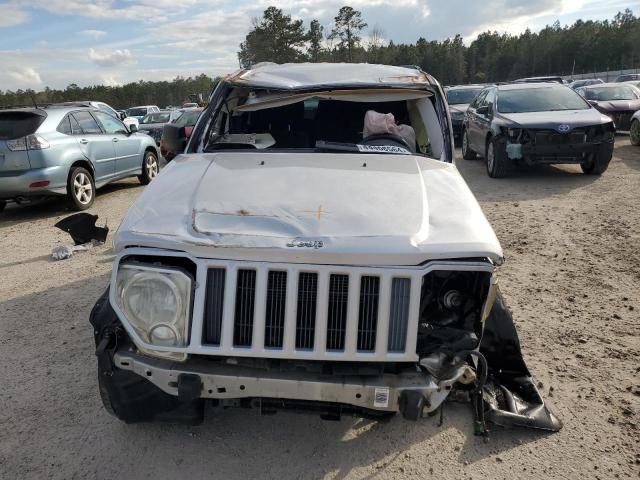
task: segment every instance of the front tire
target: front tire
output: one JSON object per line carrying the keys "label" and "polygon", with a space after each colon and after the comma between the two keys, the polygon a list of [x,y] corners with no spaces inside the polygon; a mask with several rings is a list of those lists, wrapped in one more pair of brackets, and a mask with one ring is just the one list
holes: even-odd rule
{"label": "front tire", "polygon": [[142,185],[146,185],[150,183],[158,174],[160,169],[157,155],[154,152],[149,151],[145,152],[142,168],[142,174],[137,177]]}
{"label": "front tire", "polygon": [[74,167],[70,172],[67,185],[67,194],[70,205],[73,210],[81,211],[86,210],[93,205],[95,198],[96,191],[95,182],[91,173],[83,167]]}
{"label": "front tire", "polygon": [[463,159],[468,160],[473,160],[477,158],[477,157],[476,153],[472,150],[471,150],[469,146],[468,137],[466,129],[464,129],[463,132],[462,139],[461,144],[462,142],[462,155]]}
{"label": "front tire", "polygon": [[634,119],[631,124],[630,129],[630,141],[632,145],[636,146],[640,146],[640,122],[638,119]]}
{"label": "front tire", "polygon": [[486,154],[485,154],[488,177],[495,178],[504,178],[508,173],[509,169],[508,160],[505,152],[495,140],[493,137],[487,140],[486,149]]}
{"label": "front tire", "polygon": [[600,175],[607,170],[613,154],[613,145],[609,148],[603,148],[607,144],[602,144],[597,152],[591,155],[590,159],[582,163],[581,166],[583,173],[590,175]]}

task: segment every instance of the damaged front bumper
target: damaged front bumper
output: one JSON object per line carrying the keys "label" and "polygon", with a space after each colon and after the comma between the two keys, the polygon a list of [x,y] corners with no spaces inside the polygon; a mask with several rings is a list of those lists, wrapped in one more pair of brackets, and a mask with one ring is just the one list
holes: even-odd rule
{"label": "damaged front bumper", "polygon": [[343,415],[379,418],[399,412],[407,419],[415,420],[432,414],[442,407],[448,396],[455,392],[457,398],[465,398],[473,407],[476,434],[488,433],[487,422],[503,426],[516,426],[557,431],[563,424],[549,411],[535,386],[524,362],[514,324],[499,292],[485,324],[484,334],[479,350],[452,354],[441,352],[440,371],[431,372],[426,357],[419,364],[407,365],[394,373],[366,374],[342,374],[291,368],[284,369],[245,365],[232,358],[192,356],[183,363],[150,357],[139,352],[128,337],[108,301],[107,291],[93,309],[91,317],[97,348],[100,390],[106,409],[127,423],[160,420],[199,423],[203,420],[205,401],[221,407],[258,407],[262,413],[272,413],[281,409],[313,411],[328,419],[338,419]]}

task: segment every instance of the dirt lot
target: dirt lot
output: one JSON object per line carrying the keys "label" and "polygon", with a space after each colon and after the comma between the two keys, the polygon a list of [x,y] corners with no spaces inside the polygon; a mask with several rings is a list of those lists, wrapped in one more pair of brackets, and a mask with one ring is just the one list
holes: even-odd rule
{"label": "dirt lot", "polygon": [[[25,208],[10,208],[0,218],[0,479],[141,478],[437,478],[444,479],[581,478],[639,478],[640,469],[640,226],[640,148],[630,146],[627,137],[618,137],[615,157],[609,170],[600,178],[582,175],[576,166],[531,168],[506,181],[487,178],[482,161],[457,162],[494,226],[506,253],[507,262],[500,270],[502,288],[514,312],[527,361],[552,408],[566,425],[559,434],[545,434],[528,431],[493,431],[488,444],[473,436],[470,410],[464,405],[448,404],[442,428],[434,418],[411,424],[397,417],[386,424],[347,419],[335,424],[313,417],[286,413],[262,418],[249,411],[232,411],[219,416],[208,416],[202,426],[124,425],[105,412],[98,397],[89,312],[108,281],[112,257],[111,244],[58,263],[48,259],[52,247],[69,239],[52,225],[67,214],[60,202]],[[133,179],[105,188],[92,209],[114,229],[130,204],[143,189]]]}

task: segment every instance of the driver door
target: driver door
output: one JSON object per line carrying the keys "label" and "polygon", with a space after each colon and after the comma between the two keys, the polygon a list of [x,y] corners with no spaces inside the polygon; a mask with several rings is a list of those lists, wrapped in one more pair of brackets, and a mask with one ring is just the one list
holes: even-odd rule
{"label": "driver door", "polygon": [[141,136],[130,133],[126,126],[120,120],[102,112],[93,112],[94,115],[106,133],[111,136],[116,155],[115,172],[117,176],[125,176],[131,174],[140,174],[143,160],[141,153]]}

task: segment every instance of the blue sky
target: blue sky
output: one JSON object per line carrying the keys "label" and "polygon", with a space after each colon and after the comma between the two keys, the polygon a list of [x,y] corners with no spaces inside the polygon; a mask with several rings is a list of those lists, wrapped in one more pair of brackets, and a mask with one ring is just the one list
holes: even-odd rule
{"label": "blue sky", "polygon": [[[170,80],[178,75],[187,76],[203,73],[213,76],[230,72],[237,69],[237,47],[251,27],[251,21],[270,5],[278,6],[294,17],[307,21],[316,17],[329,31],[334,15],[345,2],[330,0],[288,0],[277,2],[265,0],[28,0],[0,1],[0,90],[50,87],[63,88],[70,83],[115,85],[140,80]],[[564,25],[579,19],[611,19],[617,11],[630,8],[640,15],[640,0],[467,0],[355,0],[346,3],[362,11],[369,28],[380,27],[389,41],[412,42],[421,37],[440,40],[460,32],[468,43],[479,33],[488,29],[517,34],[527,28],[537,30],[558,20]]]}

